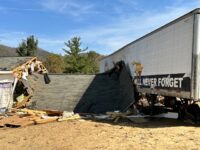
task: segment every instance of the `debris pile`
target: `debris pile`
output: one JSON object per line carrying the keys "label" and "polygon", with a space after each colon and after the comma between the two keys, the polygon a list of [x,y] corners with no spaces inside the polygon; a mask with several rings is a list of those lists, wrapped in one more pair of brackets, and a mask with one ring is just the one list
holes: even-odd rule
{"label": "debris pile", "polygon": [[31,101],[31,97],[33,96],[33,92],[34,90],[28,82],[29,75],[37,76],[33,73],[43,74],[45,83],[48,84],[50,83],[50,80],[48,76],[48,72],[47,70],[41,61],[40,61],[36,59],[38,58],[34,57],[27,61],[23,64],[15,68],[11,71],[6,72],[4,71],[0,71],[0,74],[4,74],[7,75],[12,74],[14,81],[10,80],[11,81],[7,80],[0,81],[0,127],[20,127],[35,124],[40,124],[49,122],[66,120],[66,116],[63,115],[63,112],[51,110],[35,110],[27,109]]}
{"label": "debris pile", "polygon": [[80,115],[72,113],[58,111],[56,110],[34,110],[23,108],[25,109],[13,109],[15,108],[11,109],[11,112],[9,112],[5,115],[0,116],[0,126],[1,128],[8,127],[14,128],[27,126],[30,125],[42,124],[51,122],[55,122],[60,121],[58,122],[70,120],[79,119],[81,118]]}
{"label": "debris pile", "polygon": [[[22,127],[30,125],[42,124],[52,122],[73,120],[83,118],[105,120],[110,120],[116,123],[120,119],[127,119],[133,122],[138,122],[138,118],[145,122],[145,116],[140,115],[136,105],[141,106],[141,110],[145,106],[147,108],[141,111],[145,114],[145,110],[148,112],[147,114],[153,113],[149,103],[143,96],[137,105],[134,98],[134,87],[132,86],[131,79],[126,70],[124,62],[120,62],[116,64],[114,69],[107,73],[108,74],[107,78],[102,77],[99,78],[97,83],[101,81],[105,82],[108,77],[110,81],[111,80],[109,76],[112,76],[118,78],[113,80],[117,80],[112,86],[112,90],[108,92],[109,88],[105,90],[105,86],[102,91],[98,87],[98,91],[95,90],[89,91],[95,95],[91,95],[87,97],[85,93],[84,96],[88,98],[84,98],[82,102],[78,103],[79,107],[73,111],[80,114],[75,114],[72,112],[61,111],[55,110],[35,110],[30,105],[34,90],[31,86],[31,81],[29,84],[29,79],[33,79],[37,81],[37,75],[36,73],[44,75],[44,80],[47,85],[51,81],[48,76],[48,72],[44,65],[34,57],[28,61],[9,72],[14,77],[14,81],[10,80],[6,80],[0,81],[0,128],[9,127]],[[113,94],[114,93],[120,96],[110,102],[108,102]],[[93,101],[96,97],[95,92],[101,93],[99,101]],[[116,84],[120,87],[115,90]],[[0,74],[6,73],[0,71]],[[89,89],[91,90],[93,85]],[[107,104],[110,107],[106,107]],[[112,111],[114,112],[106,112],[108,111]],[[123,100],[120,98],[123,97]],[[99,107],[95,106],[100,105]],[[104,95],[104,93],[108,93]],[[96,109],[98,108],[98,112]],[[119,111],[115,111],[116,109]]]}
{"label": "debris pile", "polygon": [[37,77],[34,73],[42,74],[44,76],[44,80],[46,84],[50,84],[50,80],[48,76],[48,72],[47,70],[41,61],[40,61],[35,57],[34,57],[29,60],[15,68],[11,71],[0,71],[0,75],[7,75],[5,76],[11,75],[13,76],[13,80],[0,80],[0,113],[5,113],[10,110],[8,109],[15,108],[20,108],[28,106],[30,104],[34,89],[29,85],[28,80],[29,76],[32,75],[36,77]]}

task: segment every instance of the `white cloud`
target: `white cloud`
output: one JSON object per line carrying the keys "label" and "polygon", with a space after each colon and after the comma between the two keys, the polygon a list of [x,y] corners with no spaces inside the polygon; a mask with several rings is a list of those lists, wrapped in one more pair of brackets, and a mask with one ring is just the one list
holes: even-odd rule
{"label": "white cloud", "polygon": [[167,8],[167,10],[157,13],[159,12],[151,12],[145,11],[139,15],[131,15],[125,18],[122,18],[116,22],[106,26],[102,27],[96,27],[74,32],[76,35],[80,35],[87,44],[88,45],[93,45],[93,42],[94,43],[100,47],[94,47],[94,48],[89,46],[89,48],[96,49],[100,52],[106,54],[110,53],[120,48],[138,38],[167,23],[191,10],[191,8],[185,7],[181,7],[179,8]]}
{"label": "white cloud", "polygon": [[[200,6],[200,1],[198,0],[185,4],[180,3],[183,0],[176,0],[175,3],[169,6],[165,7],[162,11],[154,10],[149,11],[147,10],[140,11],[140,14],[130,14],[124,17],[123,12],[118,12],[122,13],[119,18],[115,22],[111,22],[108,24],[103,26],[99,26],[95,23],[93,27],[84,28],[76,30],[73,30],[69,33],[61,33],[53,38],[46,35],[35,35],[39,40],[39,45],[41,48],[59,53],[63,53],[62,49],[64,46],[64,41],[68,40],[74,36],[80,36],[82,39],[83,47],[88,46],[90,50],[95,50],[103,54],[109,54],[114,51],[122,47],[132,41],[144,35],[182,15],[183,15],[198,6]],[[54,11],[58,11],[61,13],[65,13],[71,11],[70,13],[77,15],[83,14],[83,12],[87,12],[92,11],[92,6],[87,5],[83,6],[82,10],[78,12],[74,12],[81,6],[74,1],[68,0],[43,0],[43,8]],[[14,46],[18,46],[18,44],[21,40],[26,38],[29,34],[21,32],[5,32],[0,35],[0,43],[9,45]],[[76,8],[74,10],[71,8]]]}
{"label": "white cloud", "polygon": [[[95,50],[103,54],[109,54],[114,51],[122,47],[132,41],[163,25],[176,18],[186,13],[192,9],[185,7],[179,8],[167,8],[167,10],[160,13],[150,12],[146,11],[140,14],[139,16],[135,15],[131,15],[125,18],[122,18],[117,22],[112,23],[108,25],[103,26],[94,26],[93,28],[89,28],[78,30],[71,31],[70,34],[63,33],[63,34],[53,38],[47,36],[41,35],[34,35],[38,38],[40,47],[53,52],[59,53],[63,53],[62,49],[64,46],[64,41],[68,40],[74,36],[80,36],[82,39],[83,47],[88,46],[90,50]],[[18,46],[22,39],[27,39],[25,38],[31,34],[20,32],[9,32],[0,34],[0,39],[2,39],[0,43],[9,45],[14,46]]]}
{"label": "white cloud", "polygon": [[87,3],[82,4],[78,1],[74,0],[42,0],[40,3],[40,4],[44,9],[64,14],[68,14],[70,15],[77,16],[85,14],[89,14],[93,12],[94,12],[93,5],[91,4],[85,4]]}
{"label": "white cloud", "polygon": [[4,13],[11,13],[9,12],[14,11],[21,12],[19,11],[24,12],[24,11],[27,12],[45,12],[45,10],[32,8],[24,8],[10,7],[6,7],[0,6],[0,11]]}

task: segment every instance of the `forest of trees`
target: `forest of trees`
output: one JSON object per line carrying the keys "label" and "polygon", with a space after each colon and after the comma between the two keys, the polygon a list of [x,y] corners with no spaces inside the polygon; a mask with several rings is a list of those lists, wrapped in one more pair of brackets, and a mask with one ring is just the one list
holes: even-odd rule
{"label": "forest of trees", "polygon": [[[82,43],[81,42],[81,38],[79,37],[74,37],[64,43],[65,48],[62,49],[65,53],[65,55],[64,56],[52,53],[48,55],[47,56],[44,63],[50,73],[64,73],[83,74],[94,74],[98,72],[99,70],[99,61],[103,56],[99,54],[94,51],[88,51],[88,48],[81,48]],[[34,36],[31,36],[26,39],[28,40],[23,40],[19,45],[16,52],[17,52],[19,56],[35,56],[35,54],[37,50],[38,44],[38,40],[35,39]]]}

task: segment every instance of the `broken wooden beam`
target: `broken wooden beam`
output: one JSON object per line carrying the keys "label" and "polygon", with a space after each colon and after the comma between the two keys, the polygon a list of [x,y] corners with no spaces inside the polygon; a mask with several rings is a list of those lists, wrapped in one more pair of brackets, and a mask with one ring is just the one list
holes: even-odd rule
{"label": "broken wooden beam", "polygon": [[47,112],[45,113],[49,116],[62,116],[63,112],[63,111],[56,110],[46,109],[40,109],[37,111],[42,111]]}
{"label": "broken wooden beam", "polygon": [[81,116],[78,114],[76,114],[70,117],[62,117],[58,119],[59,122],[64,121],[74,120],[77,119],[81,119]]}
{"label": "broken wooden beam", "polygon": [[26,105],[31,97],[31,95],[26,96],[21,102],[18,102],[14,108],[18,109],[19,108],[23,106],[27,106]]}
{"label": "broken wooden beam", "polygon": [[58,117],[50,117],[48,118],[43,119],[45,118],[42,119],[38,119],[34,120],[35,124],[42,124],[47,123],[54,122],[58,120]]}
{"label": "broken wooden beam", "polygon": [[11,111],[14,112],[22,112],[26,113],[30,115],[41,115],[39,116],[43,115],[47,115],[48,114],[44,111],[36,110],[29,109],[23,108],[25,109],[20,109],[12,108]]}

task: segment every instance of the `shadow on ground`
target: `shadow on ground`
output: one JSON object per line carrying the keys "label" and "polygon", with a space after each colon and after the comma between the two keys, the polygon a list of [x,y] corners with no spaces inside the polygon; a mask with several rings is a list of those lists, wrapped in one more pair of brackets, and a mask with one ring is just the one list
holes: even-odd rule
{"label": "shadow on ground", "polygon": [[114,120],[108,120],[90,119],[86,119],[94,122],[105,123],[112,125],[123,126],[131,127],[146,128],[158,128],[175,127],[193,127],[200,127],[200,123],[192,123],[194,122],[187,120],[188,121],[177,120],[179,119],[163,118],[144,118],[142,121],[141,119],[139,120],[135,119],[135,121],[131,121],[128,119],[122,118],[117,121],[119,122],[114,122]]}

